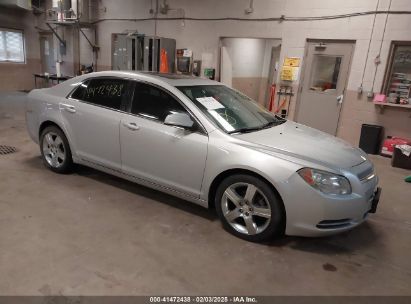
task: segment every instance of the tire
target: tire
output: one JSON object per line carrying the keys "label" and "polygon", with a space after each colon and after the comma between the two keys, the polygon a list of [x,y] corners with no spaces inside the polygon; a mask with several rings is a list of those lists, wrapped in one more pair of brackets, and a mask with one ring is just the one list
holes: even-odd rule
{"label": "tire", "polygon": [[54,126],[49,126],[44,129],[41,134],[40,139],[40,149],[43,161],[46,167],[50,169],[51,171],[62,174],[69,173],[73,166],[72,156],[69,144],[67,139],[63,132],[58,127]]}
{"label": "tire", "polygon": [[286,218],[284,207],[281,199],[272,186],[268,184],[260,178],[250,175],[242,174],[235,174],[224,179],[218,187],[216,192],[215,201],[216,210],[219,217],[225,230],[238,237],[251,242],[262,242],[270,240],[283,235],[284,234]]}

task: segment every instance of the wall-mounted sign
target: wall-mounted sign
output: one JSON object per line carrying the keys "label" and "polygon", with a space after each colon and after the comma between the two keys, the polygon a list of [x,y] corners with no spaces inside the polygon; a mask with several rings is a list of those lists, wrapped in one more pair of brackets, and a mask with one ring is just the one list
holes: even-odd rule
{"label": "wall-mounted sign", "polygon": [[284,66],[299,67],[300,65],[300,58],[298,57],[286,57],[284,60]]}
{"label": "wall-mounted sign", "polygon": [[294,81],[298,79],[299,68],[300,62],[300,58],[298,57],[287,57],[284,59],[284,63],[281,71],[280,78],[281,80],[288,81]]}
{"label": "wall-mounted sign", "polygon": [[192,50],[188,49],[184,49],[183,53],[183,57],[192,57],[192,54],[193,56]]}
{"label": "wall-mounted sign", "polygon": [[297,67],[283,66],[280,77],[281,77],[281,80],[290,81],[295,81],[298,77],[298,72],[299,68]]}

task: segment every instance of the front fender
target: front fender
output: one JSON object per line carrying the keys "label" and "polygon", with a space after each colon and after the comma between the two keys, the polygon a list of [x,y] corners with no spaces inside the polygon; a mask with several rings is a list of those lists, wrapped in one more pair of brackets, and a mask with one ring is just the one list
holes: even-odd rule
{"label": "front fender", "polygon": [[301,165],[284,159],[278,158],[274,156],[252,148],[239,145],[234,141],[229,141],[225,138],[214,137],[210,132],[210,137],[207,161],[201,193],[201,199],[208,200],[208,197],[212,183],[220,174],[229,170],[238,169],[247,170],[264,178],[277,190],[281,197],[284,188],[283,183],[286,183],[293,174],[302,167]]}

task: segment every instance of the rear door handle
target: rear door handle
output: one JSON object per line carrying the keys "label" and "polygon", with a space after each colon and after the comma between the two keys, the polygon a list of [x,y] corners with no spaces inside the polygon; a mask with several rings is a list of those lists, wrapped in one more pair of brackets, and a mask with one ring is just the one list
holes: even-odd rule
{"label": "rear door handle", "polygon": [[61,109],[63,109],[71,113],[75,113],[76,111],[75,107],[71,105],[67,104],[60,104]]}
{"label": "rear door handle", "polygon": [[123,123],[124,126],[131,130],[135,131],[140,129],[140,128],[136,123],[132,122],[127,122],[129,123]]}

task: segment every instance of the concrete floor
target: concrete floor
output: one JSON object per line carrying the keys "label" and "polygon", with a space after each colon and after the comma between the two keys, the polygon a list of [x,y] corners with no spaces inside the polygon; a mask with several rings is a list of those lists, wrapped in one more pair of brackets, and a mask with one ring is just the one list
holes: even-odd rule
{"label": "concrete floor", "polygon": [[26,132],[24,118],[24,93],[1,93],[0,98],[0,144],[16,146],[19,152],[0,157],[0,295],[141,295],[164,294],[305,295],[411,295],[411,184],[406,184],[402,179],[411,172],[390,167],[389,158],[373,157],[380,176],[383,192],[378,212],[365,223],[353,231],[332,237],[318,239],[287,237],[267,245],[249,243],[233,237],[224,231],[214,213],[189,203],[84,167],[69,175],[57,175],[43,167],[38,147],[30,140]]}

